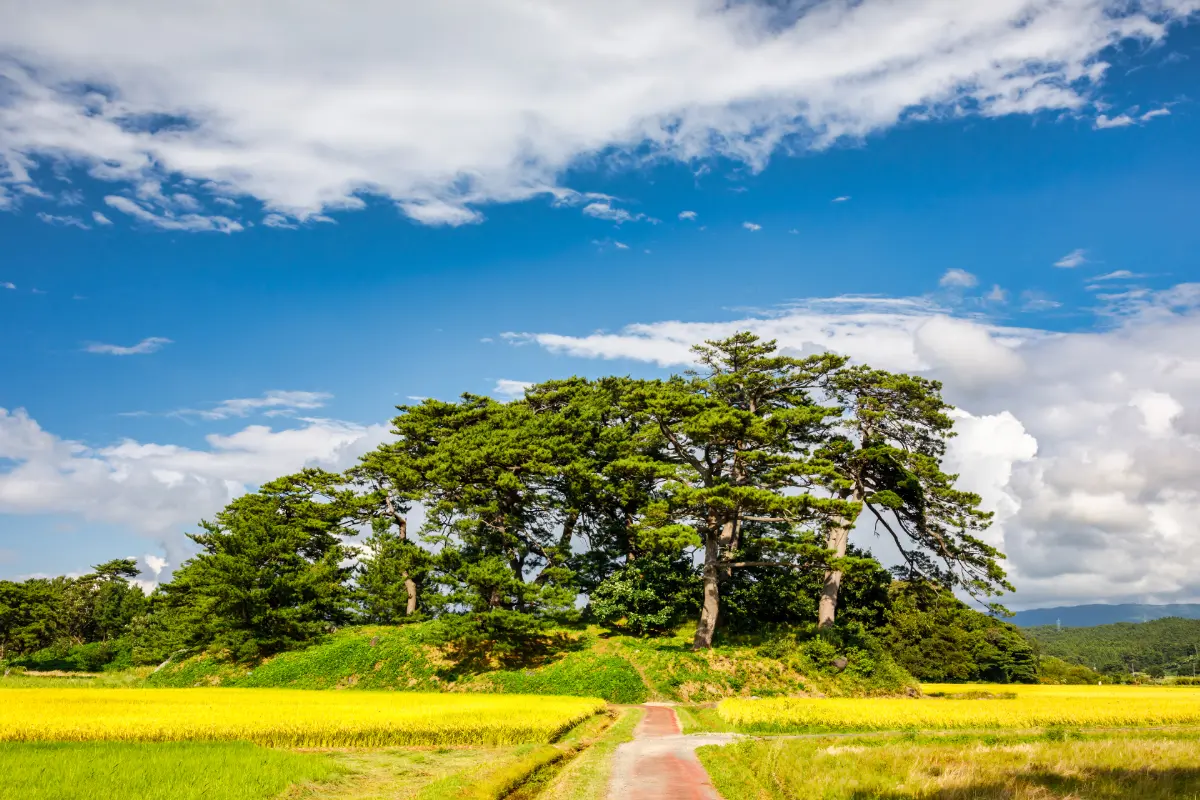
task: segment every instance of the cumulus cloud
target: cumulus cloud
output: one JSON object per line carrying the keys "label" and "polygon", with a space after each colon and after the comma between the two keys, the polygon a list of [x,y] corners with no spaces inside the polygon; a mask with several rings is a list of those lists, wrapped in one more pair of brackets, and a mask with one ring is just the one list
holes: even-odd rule
{"label": "cumulus cloud", "polygon": [[1087,262],[1085,249],[1075,249],[1058,260],[1054,262],[1054,266],[1060,268],[1075,268]]}
{"label": "cumulus cloud", "polygon": [[[1200,549],[1194,545],[1194,520],[1200,517],[1200,290],[1184,285],[1142,295],[1113,326],[1086,333],[1061,333],[988,324],[980,320],[953,318],[921,299],[836,298],[793,305],[771,314],[721,322],[672,321],[632,325],[616,332],[575,336],[545,333],[509,336],[559,352],[582,357],[631,359],[677,368],[691,363],[690,344],[747,329],[777,340],[787,352],[799,354],[832,350],[881,368],[923,374],[943,381],[946,397],[960,408],[947,461],[965,486],[981,493],[997,520],[985,536],[1009,555],[1007,566],[1018,588],[1013,606],[1100,601],[1188,601],[1200,598]],[[862,529],[855,537],[887,559],[888,545]]]}
{"label": "cumulus cloud", "polygon": [[753,222],[747,221],[748,222],[743,222],[742,227],[747,230],[753,232],[758,231],[762,229],[761,225]]}
{"label": "cumulus cloud", "polygon": [[[861,137],[908,119],[1084,111],[1097,97],[1110,47],[1123,41],[1160,42],[1170,24],[1198,10],[1196,0],[996,0],[982,4],[940,0],[774,3],[697,0],[496,3],[477,0],[416,4],[359,0],[336,4],[307,0],[230,3],[70,0],[44,0],[7,7],[0,33],[0,171],[4,204],[39,190],[32,177],[45,162],[81,164],[96,178],[129,187],[191,179],[204,196],[256,198],[273,211],[298,220],[333,209],[362,207],[363,194],[391,198],[411,218],[431,225],[478,222],[480,205],[564,193],[560,178],[574,165],[613,155],[618,164],[663,157],[687,162],[725,156],[760,169],[779,148],[822,148],[844,137]],[[180,230],[236,230],[235,221],[127,204],[119,209],[153,225]]]}
{"label": "cumulus cloud", "polygon": [[149,354],[157,352],[167,345],[173,343],[170,339],[162,337],[148,337],[133,345],[128,346],[100,343],[88,343],[83,350],[89,353],[123,356]]}
{"label": "cumulus cloud", "polygon": [[0,288],[10,290],[14,290],[17,288],[15,284],[11,282],[0,282]]}
{"label": "cumulus cloud", "polygon": [[684,210],[677,215],[680,220],[693,220],[697,219],[698,214],[694,211],[688,210]]}
{"label": "cumulus cloud", "polygon": [[964,269],[953,268],[946,271],[939,280],[939,285],[944,288],[969,288],[977,285],[978,281],[977,277]]}
{"label": "cumulus cloud", "polygon": [[111,220],[102,213],[98,211],[93,211],[92,216],[95,223],[102,226],[107,226],[112,225]]}
{"label": "cumulus cloud", "polygon": [[[24,411],[0,409],[0,459],[14,462],[0,471],[0,514],[73,514],[90,521],[124,525],[160,541],[174,564],[184,555],[181,531],[216,512],[233,498],[269,480],[310,465],[338,471],[351,466],[358,456],[388,438],[387,425],[363,426],[331,420],[311,420],[299,427],[281,430],[253,424],[231,435],[208,435],[202,448],[126,440],[100,448],[56,436],[45,430]],[[152,571],[157,562],[146,561]]]}
{"label": "cumulus cloud", "polygon": [[525,390],[534,385],[532,382],[521,381],[508,379],[499,379],[493,388],[492,393],[505,399],[512,399],[524,396]]}
{"label": "cumulus cloud", "polygon": [[238,398],[225,400],[209,409],[182,409],[173,413],[179,416],[193,416],[208,420],[221,420],[235,417],[244,418],[253,413],[262,413],[266,416],[287,416],[298,410],[311,410],[321,408],[332,395],[322,392],[270,390],[259,397],[251,398]]}
{"label": "cumulus cloud", "polygon": [[1008,299],[1008,292],[998,284],[995,284],[984,297],[985,301],[1001,304],[1006,303]]}
{"label": "cumulus cloud", "polygon": [[643,213],[632,213],[625,209],[615,207],[608,201],[596,201],[583,206],[582,212],[586,215],[620,224],[633,221],[638,221],[646,218]]}

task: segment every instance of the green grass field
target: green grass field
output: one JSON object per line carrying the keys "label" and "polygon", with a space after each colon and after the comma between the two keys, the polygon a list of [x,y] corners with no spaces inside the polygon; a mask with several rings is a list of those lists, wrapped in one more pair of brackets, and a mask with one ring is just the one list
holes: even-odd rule
{"label": "green grass field", "polygon": [[743,741],[729,746],[700,748],[698,754],[722,796],[747,800],[973,800],[1200,800],[1200,735],[1122,734],[1118,737],[1072,737],[1060,732],[1041,737],[935,738],[880,739],[828,738]]}
{"label": "green grass field", "polygon": [[83,797],[104,800],[258,800],[275,797],[290,786],[300,783],[329,779],[343,770],[326,756],[270,749],[246,743],[131,743],[99,742],[91,743],[0,743],[0,800],[76,800]]}

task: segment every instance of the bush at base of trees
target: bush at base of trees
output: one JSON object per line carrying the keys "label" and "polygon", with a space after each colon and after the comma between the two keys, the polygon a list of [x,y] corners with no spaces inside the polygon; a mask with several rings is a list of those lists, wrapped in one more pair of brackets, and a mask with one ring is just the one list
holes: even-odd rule
{"label": "bush at base of trees", "polygon": [[920,680],[927,682],[951,682],[980,681],[996,683],[1033,683],[1038,681],[1038,661],[1035,649],[1014,626],[971,609],[948,592],[927,585],[898,582],[890,588],[891,607],[888,624],[878,631],[879,637],[901,666]]}

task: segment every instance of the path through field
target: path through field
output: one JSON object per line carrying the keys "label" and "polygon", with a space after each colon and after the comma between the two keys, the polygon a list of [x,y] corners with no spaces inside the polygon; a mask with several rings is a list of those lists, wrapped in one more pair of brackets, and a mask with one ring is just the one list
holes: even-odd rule
{"label": "path through field", "polygon": [[619,746],[615,753],[608,795],[613,800],[721,800],[695,754],[698,746],[728,743],[737,735],[718,733],[683,735],[674,709],[667,705],[647,704],[645,716],[635,732],[635,739]]}

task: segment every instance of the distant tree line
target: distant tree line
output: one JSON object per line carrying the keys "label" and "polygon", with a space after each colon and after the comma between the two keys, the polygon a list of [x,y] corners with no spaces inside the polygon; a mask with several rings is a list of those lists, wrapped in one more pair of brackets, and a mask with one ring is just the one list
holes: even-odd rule
{"label": "distant tree line", "polygon": [[37,652],[43,652],[41,664],[44,668],[86,670],[97,668],[121,658],[128,664],[132,655],[127,637],[133,620],[147,612],[148,600],[142,589],[128,580],[138,574],[136,562],[130,559],[117,559],[95,566],[91,572],[81,577],[34,578],[22,582],[0,581],[0,661]]}
{"label": "distant tree line", "polygon": [[[694,648],[711,647],[719,627],[732,632],[805,625],[816,631],[905,629],[919,638],[928,632],[910,617],[929,615],[956,624],[969,612],[950,592],[954,589],[984,600],[1010,587],[999,564],[1002,555],[977,536],[990,523],[977,495],[961,490],[941,466],[953,423],[937,382],[855,366],[832,354],[800,358],[781,355],[774,344],[744,333],[695,347],[698,369],[663,380],[574,378],[537,384],[512,403],[469,394],[454,402],[431,400],[397,409],[392,440],[369,453],[343,475],[312,469],[271,482],[234,501],[190,536],[200,551],[151,595],[126,624],[137,660],[154,661],[191,648],[216,647],[248,660],[299,645],[335,627],[355,622],[396,623],[456,615],[493,626],[588,619],[639,635],[667,631],[689,615],[698,619]],[[849,532],[864,515],[896,548],[905,562],[892,573],[848,543]],[[972,623],[1000,651],[1011,627],[994,621]],[[1025,668],[996,660],[996,669],[1012,678]],[[985,644],[959,641],[982,664]],[[408,525],[418,503],[425,513],[419,531]],[[366,531],[358,552],[350,541]]]}
{"label": "distant tree line", "polygon": [[1153,678],[1168,676],[1190,677],[1200,674],[1200,620],[1174,617],[1139,623],[1119,623],[1089,627],[1063,628],[1044,626],[1026,629],[1025,633],[1036,645],[1041,653],[1107,676],[1111,680],[1138,674]]}

